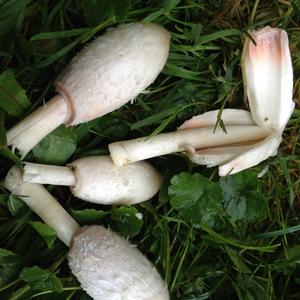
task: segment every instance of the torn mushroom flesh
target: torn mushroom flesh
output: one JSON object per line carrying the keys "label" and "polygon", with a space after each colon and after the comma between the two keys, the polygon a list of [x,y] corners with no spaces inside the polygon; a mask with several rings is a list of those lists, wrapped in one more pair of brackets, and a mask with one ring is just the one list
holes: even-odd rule
{"label": "torn mushroom flesh", "polygon": [[[287,34],[283,29],[266,27],[257,31],[251,32],[252,38],[246,38],[242,62],[245,88],[250,106],[250,112],[234,109],[225,109],[221,111],[211,111],[192,118],[180,126],[181,134],[174,132],[172,138],[178,137],[177,148],[162,144],[164,149],[160,149],[160,153],[167,154],[176,151],[184,151],[194,163],[210,166],[219,165],[219,174],[223,176],[236,173],[256,165],[271,156],[276,155],[278,147],[282,139],[282,133],[294,109],[294,104],[292,100],[293,78],[293,72]],[[117,165],[121,165],[145,158],[156,156],[159,148],[159,138],[156,136],[152,138],[112,143],[109,147],[112,158]],[[201,133],[195,138],[202,139],[197,141],[187,140],[193,129]],[[221,132],[223,127],[223,136]]]}

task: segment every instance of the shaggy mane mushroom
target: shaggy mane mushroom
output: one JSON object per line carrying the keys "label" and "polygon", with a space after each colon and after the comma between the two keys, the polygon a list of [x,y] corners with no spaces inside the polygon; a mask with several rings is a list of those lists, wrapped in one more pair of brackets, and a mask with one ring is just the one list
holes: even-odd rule
{"label": "shaggy mane mushroom", "polygon": [[63,123],[68,126],[80,124],[104,115],[118,108],[133,99],[153,82],[165,65],[168,55],[170,43],[170,34],[162,27],[156,24],[132,23],[131,24],[121,25],[96,39],[80,52],[63,71],[55,81],[55,87],[58,94],[54,98],[32,113],[9,130],[7,134],[8,145],[18,149],[23,157],[48,134]]}
{"label": "shaggy mane mushroom", "polygon": [[74,161],[67,166],[55,166],[30,163],[25,163],[23,177],[25,182],[34,183],[70,186],[71,192],[78,198],[91,202],[102,204],[135,204],[150,199],[156,194],[160,187],[162,180],[161,176],[151,165],[146,162],[139,162],[129,165],[121,167],[115,166],[109,156],[92,156],[78,159]]}
{"label": "shaggy mane mushroom", "polygon": [[11,192],[17,195],[35,212],[49,225],[56,231],[58,236],[70,249],[68,256],[69,265],[73,273],[81,284],[82,288],[95,300],[169,300],[168,292],[165,284],[157,271],[148,259],[132,244],[112,231],[102,226],[86,226],[81,228],[56,200],[42,185],[34,183],[27,183],[23,181],[23,177],[21,172],[17,167],[13,167],[6,176],[5,185]]}
{"label": "shaggy mane mushroom", "polygon": [[242,110],[224,109],[221,116],[226,132],[220,127],[215,128],[219,115],[219,111],[213,111],[205,113],[185,122],[176,132],[160,134],[150,138],[142,138],[126,141],[116,142],[109,145],[109,149],[114,163],[119,166],[145,159],[174,152],[185,152],[194,163],[210,166],[219,165],[219,172],[220,176],[236,173],[256,165],[270,157],[275,155],[282,140],[282,133],[294,109],[294,104],[292,100],[293,82],[293,72],[287,34],[283,29],[266,27],[260,30],[251,32],[253,39],[246,38],[242,62],[243,69],[245,90],[248,98],[251,113]]}

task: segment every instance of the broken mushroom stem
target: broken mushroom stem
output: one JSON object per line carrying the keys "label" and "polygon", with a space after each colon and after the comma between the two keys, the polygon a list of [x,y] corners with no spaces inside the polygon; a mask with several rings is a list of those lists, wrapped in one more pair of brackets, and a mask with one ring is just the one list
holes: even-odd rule
{"label": "broken mushroom stem", "polygon": [[61,95],[57,95],[48,102],[41,107],[36,110],[13,127],[7,132],[7,144],[12,146],[20,150],[22,159],[23,159],[28,152],[40,141],[46,136],[59,126],[67,122],[70,116],[69,108],[67,103]]}
{"label": "broken mushroom stem", "polygon": [[25,182],[34,183],[45,184],[65,186],[74,186],[76,183],[76,177],[74,173],[70,167],[66,166],[61,166],[49,165],[33,163],[25,162],[24,168],[24,172],[23,177]]}
{"label": "broken mushroom stem", "polygon": [[169,298],[167,287],[157,271],[149,260],[135,247],[126,240],[110,230],[102,226],[86,226],[81,228],[48,191],[41,185],[34,183],[27,183],[23,181],[22,173],[17,167],[13,167],[9,172],[5,181],[5,185],[12,193],[16,194],[35,212],[49,225],[56,231],[58,236],[70,249],[68,256],[69,265],[73,273],[81,284],[82,288],[95,300],[117,299],[138,300],[168,300]]}
{"label": "broken mushroom stem", "polygon": [[216,128],[213,126],[198,128],[182,129],[175,132],[159,134],[153,137],[144,137],[131,140],[112,143],[108,146],[113,161],[117,166],[121,166],[141,160],[159,156],[176,152],[189,151],[194,151],[211,147],[221,147],[225,145],[248,143],[252,141],[258,141],[264,139],[269,133],[268,129],[263,129],[257,126],[247,125],[238,126],[234,125],[226,126],[226,132],[224,132],[222,128]]}

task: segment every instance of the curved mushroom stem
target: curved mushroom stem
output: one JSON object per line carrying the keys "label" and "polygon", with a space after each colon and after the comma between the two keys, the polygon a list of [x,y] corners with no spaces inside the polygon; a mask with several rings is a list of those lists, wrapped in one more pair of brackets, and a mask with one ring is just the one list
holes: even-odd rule
{"label": "curved mushroom stem", "polygon": [[116,142],[109,145],[109,149],[113,162],[118,166],[122,166],[133,162],[171,153],[184,151],[192,147],[195,149],[204,149],[210,147],[222,146],[227,145],[252,141],[258,141],[264,138],[269,134],[269,130],[264,130],[257,126],[243,125],[245,126],[226,126],[226,134],[221,128],[217,128],[214,133],[214,127],[195,128],[189,129],[179,130],[175,132],[160,134],[151,138],[147,137],[139,138],[127,141]]}
{"label": "curved mushroom stem", "polygon": [[30,183],[49,184],[53,185],[74,186],[76,183],[76,177],[73,172],[69,167],[63,166],[56,166],[40,164],[32,163],[25,163],[24,170],[23,178],[24,182]]}
{"label": "curved mushroom stem", "polygon": [[7,143],[20,151],[22,158],[24,158],[29,151],[36,145],[46,136],[60,125],[68,121],[70,112],[69,111],[68,103],[64,99],[61,95],[57,95],[44,105],[36,110],[13,127],[7,132]]}
{"label": "curved mushroom stem", "polygon": [[15,166],[10,170],[5,179],[5,185],[12,193],[16,194],[36,213],[40,216],[42,220],[50,226],[56,231],[58,238],[68,246],[70,246],[74,235],[79,231],[80,227],[77,223],[45,188],[41,185],[33,183],[29,183],[23,182],[22,172]]}

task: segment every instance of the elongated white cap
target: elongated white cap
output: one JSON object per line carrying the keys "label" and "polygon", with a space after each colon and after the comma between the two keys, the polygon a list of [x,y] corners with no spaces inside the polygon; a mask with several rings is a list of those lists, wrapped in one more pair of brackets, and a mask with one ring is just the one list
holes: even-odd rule
{"label": "elongated white cap", "polygon": [[71,163],[70,167],[73,169],[76,179],[76,183],[71,189],[72,193],[79,198],[91,202],[103,204],[133,204],[148,200],[154,196],[159,190],[162,180],[161,176],[151,165],[146,162],[138,162],[125,166],[119,167],[115,166],[109,156],[96,156],[92,157],[87,157],[79,159]]}
{"label": "elongated white cap", "polygon": [[71,110],[71,114],[68,124],[74,125],[91,120],[110,112],[120,107],[129,101],[133,99],[154,81],[165,65],[168,56],[170,43],[170,35],[162,26],[155,24],[131,23],[124,25],[120,25],[116,29],[108,31],[105,35],[99,37],[77,55],[57,79],[55,83],[56,89],[69,102]]}
{"label": "elongated white cap", "polygon": [[225,176],[229,174],[233,174],[254,166],[267,159],[268,158],[277,154],[277,149],[282,140],[281,135],[279,134],[272,134],[262,141],[257,143],[250,147],[230,161],[219,167],[219,176]]}
{"label": "elongated white cap", "polygon": [[81,283],[83,289],[95,300],[169,300],[168,292],[165,284],[157,271],[151,263],[136,247],[132,245],[126,240],[115,233],[101,226],[86,227],[74,238],[73,243],[68,256],[69,261],[69,265],[73,273]]}
{"label": "elongated white cap", "polygon": [[170,43],[170,34],[161,26],[154,24],[132,23],[126,25],[122,25],[98,38],[77,55],[56,80],[55,85],[60,95],[56,96],[44,106],[35,111],[8,131],[7,136],[8,144],[19,150],[23,157],[47,135],[61,124],[74,125],[91,120],[106,114],[118,108],[133,99],[153,82],[165,65],[168,55]]}
{"label": "elongated white cap", "polygon": [[232,160],[246,151],[254,147],[250,145],[242,145],[244,146],[236,145],[230,145],[232,146],[227,146],[215,148],[207,148],[203,150],[196,150],[192,148],[190,149],[186,149],[188,158],[195,163],[201,165],[205,165],[208,167],[212,167],[224,164],[227,162]]}
{"label": "elongated white cap", "polygon": [[256,123],[263,128],[271,128],[277,131],[283,131],[294,107],[294,102],[292,101],[293,79],[293,72],[287,33],[283,29],[266,27],[257,31],[252,31],[251,34],[256,44],[248,37],[245,43],[242,63],[243,67],[245,86],[252,116]]}
{"label": "elongated white cap", "polygon": [[[209,166],[220,165],[218,173],[222,176],[239,172],[257,164],[271,156],[276,155],[278,146],[282,140],[281,136],[287,122],[291,115],[294,108],[294,102],[292,101],[293,79],[293,72],[287,33],[283,29],[266,27],[257,31],[252,31],[251,35],[253,39],[247,38],[245,44],[242,62],[245,87],[250,107],[252,118],[258,126],[269,131],[269,135],[262,140],[254,142],[240,144],[217,148],[200,150],[192,149],[188,150],[190,158],[195,162],[206,164]],[[210,112],[185,122],[181,128],[201,126],[208,126],[204,121],[206,116],[211,116],[216,121],[217,114],[214,117],[214,112]],[[241,132],[246,129],[240,113],[234,116],[228,109],[225,118],[225,124],[239,123]],[[227,117],[231,115],[233,119]]]}
{"label": "elongated white cap", "polygon": [[195,128],[211,127],[216,125],[218,119],[218,115],[220,114],[220,118],[224,124],[229,125],[256,125],[249,111],[244,110],[240,109],[229,109],[229,108],[222,111],[218,110],[209,111],[199,115],[195,116],[188,120],[183,123],[179,128],[180,130],[184,129]]}

